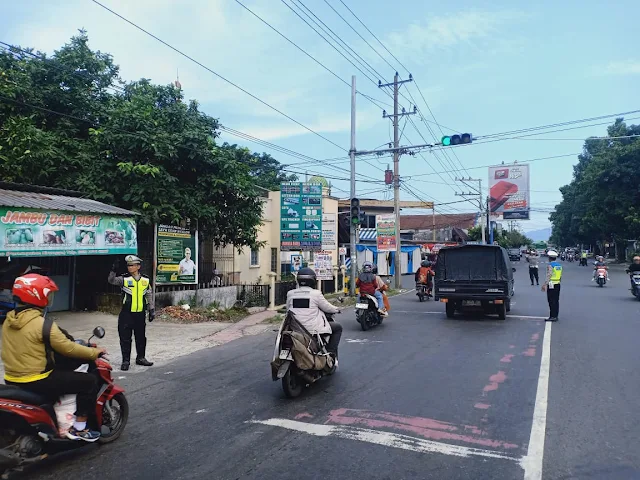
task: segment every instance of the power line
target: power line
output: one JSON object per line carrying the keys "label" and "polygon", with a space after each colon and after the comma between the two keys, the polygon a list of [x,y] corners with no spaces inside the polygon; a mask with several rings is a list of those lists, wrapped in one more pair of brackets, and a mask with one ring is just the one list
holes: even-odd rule
{"label": "power line", "polygon": [[297,120],[261,99],[247,90],[223,76],[194,58],[148,31],[96,0],[91,1],[124,21],[182,56],[211,73],[225,82],[241,91],[257,101],[293,122],[313,134],[347,153],[349,151],[321,134],[303,124]]}

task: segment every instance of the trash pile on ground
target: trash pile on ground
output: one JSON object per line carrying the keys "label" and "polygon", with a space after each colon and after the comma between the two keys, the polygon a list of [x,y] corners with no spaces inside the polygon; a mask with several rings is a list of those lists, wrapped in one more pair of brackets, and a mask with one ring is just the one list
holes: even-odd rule
{"label": "trash pile on ground", "polygon": [[236,322],[249,315],[249,312],[245,309],[236,307],[224,310],[212,307],[208,308],[204,307],[189,307],[188,305],[166,306],[157,312],[156,321],[167,323],[175,323],[186,324],[212,322]]}

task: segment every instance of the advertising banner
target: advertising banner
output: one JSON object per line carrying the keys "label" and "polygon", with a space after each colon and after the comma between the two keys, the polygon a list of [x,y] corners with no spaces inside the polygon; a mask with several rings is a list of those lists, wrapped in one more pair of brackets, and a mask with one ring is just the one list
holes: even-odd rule
{"label": "advertising banner", "polygon": [[336,213],[326,213],[322,215],[322,251],[335,251],[337,248],[337,228]]}
{"label": "advertising banner", "polygon": [[105,216],[97,214],[80,214],[30,209],[8,208],[0,208],[0,256],[14,256],[23,257],[99,255],[120,254],[137,254],[137,232],[135,219],[125,217]]}
{"label": "advertising banner", "polygon": [[314,270],[316,274],[318,280],[333,280],[333,269],[332,252],[323,252],[325,251],[315,254],[314,261]]}
{"label": "advertising banner", "polygon": [[384,214],[380,215],[376,215],[377,252],[395,252],[396,248],[397,236],[395,218],[395,214]]}
{"label": "advertising banner", "polygon": [[530,188],[529,165],[525,164],[516,164],[514,165],[504,165],[489,167],[489,194],[490,212],[492,216],[501,216],[505,219],[529,219],[530,203]]}
{"label": "advertising banner", "polygon": [[322,185],[313,183],[285,182],[281,184],[281,210],[280,214],[281,222],[281,251],[322,251]]}
{"label": "advertising banner", "polygon": [[193,232],[189,229],[170,225],[157,225],[157,261],[156,284],[198,284],[198,269],[197,232]]}

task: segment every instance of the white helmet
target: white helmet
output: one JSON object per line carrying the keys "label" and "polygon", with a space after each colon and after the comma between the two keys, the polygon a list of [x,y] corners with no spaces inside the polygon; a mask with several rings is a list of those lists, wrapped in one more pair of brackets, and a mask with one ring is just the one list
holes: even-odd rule
{"label": "white helmet", "polygon": [[556,258],[558,257],[558,253],[557,252],[553,250],[549,250],[547,254],[549,256],[547,257],[552,257]]}

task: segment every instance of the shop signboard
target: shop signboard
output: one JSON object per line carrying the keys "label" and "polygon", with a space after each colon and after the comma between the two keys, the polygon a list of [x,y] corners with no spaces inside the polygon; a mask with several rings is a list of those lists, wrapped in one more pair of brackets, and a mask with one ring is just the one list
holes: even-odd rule
{"label": "shop signboard", "polygon": [[383,214],[381,215],[376,215],[376,224],[377,246],[378,252],[396,252],[396,243],[397,241],[395,215],[393,214]]}
{"label": "shop signboard", "polygon": [[316,274],[318,280],[333,280],[333,269],[332,252],[323,251],[315,254],[314,259],[314,270]]}
{"label": "shop signboard", "polygon": [[489,167],[489,197],[490,213],[493,218],[500,217],[506,220],[511,219],[528,220],[530,217],[530,187],[529,164],[512,164]]}
{"label": "shop signboard", "polygon": [[337,230],[336,213],[323,213],[322,216],[322,251],[335,251],[337,248]]}
{"label": "shop signboard", "polygon": [[197,231],[193,231],[188,228],[169,225],[157,225],[157,257],[156,284],[198,284],[198,250]]}
{"label": "shop signboard", "polygon": [[322,251],[322,184],[317,183],[283,182],[281,186],[281,210],[280,214],[281,222],[280,236],[281,244],[281,251]]}
{"label": "shop signboard", "polygon": [[57,211],[0,207],[0,256],[32,257],[130,254],[138,254],[136,220],[130,217],[107,216],[90,213],[81,214]]}

